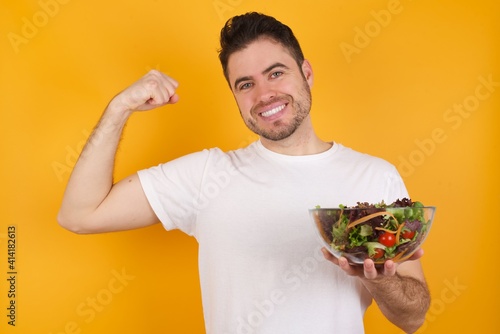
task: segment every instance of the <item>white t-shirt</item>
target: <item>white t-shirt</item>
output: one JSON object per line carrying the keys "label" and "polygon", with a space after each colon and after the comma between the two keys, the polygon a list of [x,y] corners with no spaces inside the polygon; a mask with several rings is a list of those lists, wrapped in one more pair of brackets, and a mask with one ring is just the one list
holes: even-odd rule
{"label": "white t-shirt", "polygon": [[258,140],[245,148],[225,153],[216,148],[191,154],[152,168],[139,171],[139,176],[146,195],[154,211],[167,230],[179,229],[196,238],[199,244],[199,270],[206,329],[209,334],[281,334],[300,334],[363,333],[363,316],[372,298],[357,278],[347,276],[337,267],[324,259],[320,251],[321,246],[308,210],[318,205],[322,207],[337,207],[341,204],[350,206],[360,202],[378,203],[383,200],[387,203],[408,196],[405,186],[394,166],[381,159],[357,152],[336,143],[327,151],[319,154],[302,156],[288,156],[269,151]]}

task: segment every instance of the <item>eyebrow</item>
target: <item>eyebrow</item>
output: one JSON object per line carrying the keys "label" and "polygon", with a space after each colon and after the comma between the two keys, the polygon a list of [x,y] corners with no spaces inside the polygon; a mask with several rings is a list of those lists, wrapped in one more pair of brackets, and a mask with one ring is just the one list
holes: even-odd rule
{"label": "eyebrow", "polygon": [[[281,63],[278,62],[271,65],[262,71],[261,74],[264,75],[270,72],[276,68],[282,68],[287,69],[289,68],[285,65]],[[245,77],[241,77],[235,80],[233,88],[236,90],[239,83],[243,82],[244,81],[250,80],[253,78],[250,76],[243,76]]]}

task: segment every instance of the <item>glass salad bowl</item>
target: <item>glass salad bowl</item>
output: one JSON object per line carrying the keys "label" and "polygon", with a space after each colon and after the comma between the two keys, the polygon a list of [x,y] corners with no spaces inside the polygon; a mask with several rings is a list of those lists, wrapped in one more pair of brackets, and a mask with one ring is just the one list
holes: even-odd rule
{"label": "glass salad bowl", "polygon": [[413,202],[408,199],[401,199],[389,205],[382,203],[376,204],[360,203],[353,207],[346,207],[341,205],[337,208],[314,208],[309,211],[321,243],[337,258],[343,256],[352,264],[363,264],[365,259],[371,258],[377,266],[390,259],[395,262],[401,262],[406,260],[418,250],[428,235],[434,218],[436,207],[430,206],[424,206],[419,202]]}

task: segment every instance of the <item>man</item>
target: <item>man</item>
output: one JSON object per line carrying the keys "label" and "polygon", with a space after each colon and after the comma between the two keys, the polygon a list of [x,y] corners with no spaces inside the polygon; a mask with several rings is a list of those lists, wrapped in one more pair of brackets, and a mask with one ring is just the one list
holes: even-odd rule
{"label": "man", "polygon": [[310,117],[313,72],[291,30],[270,16],[249,12],[229,20],[221,32],[221,50],[219,55],[224,73],[246,126],[260,136],[259,140],[240,150],[224,152],[216,148],[190,154],[159,166],[140,171],[113,185],[114,156],[124,127],[132,112],[148,110],[178,101],[176,80],[153,70],[111,100],[94,132],[105,138],[96,143],[90,138],[70,178],[58,218],[62,226],[77,233],[98,233],[145,227],[161,221],[167,230],[179,229],[196,238],[199,244],[199,267],[206,329],[208,333],[326,333],[363,333],[363,315],[373,298],[391,322],[410,333],[416,331],[423,322],[429,303],[429,294],[419,260],[421,250],[409,261],[399,264],[389,261],[378,271],[369,258],[361,267],[350,266],[345,258],[335,259],[324,249],[320,249],[307,210],[317,205],[329,207],[341,204],[353,205],[357,202],[389,202],[408,196],[404,184],[394,167],[383,160],[353,151],[337,143],[323,141],[315,134]]}

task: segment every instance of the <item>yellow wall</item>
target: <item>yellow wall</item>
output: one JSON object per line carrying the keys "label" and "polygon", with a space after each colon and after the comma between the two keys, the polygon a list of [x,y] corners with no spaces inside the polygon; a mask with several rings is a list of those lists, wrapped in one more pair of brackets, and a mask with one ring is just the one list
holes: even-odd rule
{"label": "yellow wall", "polygon": [[[177,232],[167,233],[159,226],[136,231],[90,236],[76,236],[60,228],[54,219],[75,158],[111,96],[152,68],[160,69],[180,81],[180,104],[133,116],[127,128],[117,162],[117,178],[186,153],[214,146],[230,149],[245,145],[255,137],[245,128],[223,78],[216,55],[218,32],[224,21],[232,15],[252,10],[268,12],[293,27],[315,71],[313,115],[320,136],[386,159],[399,167],[413,198],[438,207],[435,224],[424,247],[426,254],[423,260],[434,302],[421,333],[499,333],[498,301],[500,297],[496,273],[500,192],[499,162],[500,98],[500,8],[498,0],[366,0],[303,1],[211,0],[84,1],[80,0],[2,0],[0,11],[0,157],[1,212],[0,225],[0,333],[203,333],[203,324],[197,273],[195,241]],[[15,226],[15,260],[16,298],[8,298],[8,226]],[[402,333],[385,320],[374,306],[366,316],[367,333]],[[7,325],[10,300],[16,301],[16,327]]]}

